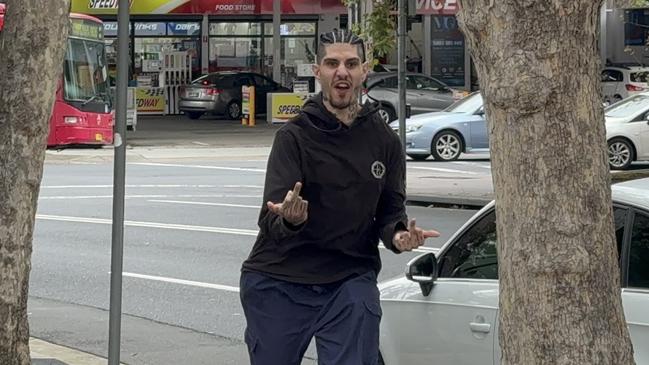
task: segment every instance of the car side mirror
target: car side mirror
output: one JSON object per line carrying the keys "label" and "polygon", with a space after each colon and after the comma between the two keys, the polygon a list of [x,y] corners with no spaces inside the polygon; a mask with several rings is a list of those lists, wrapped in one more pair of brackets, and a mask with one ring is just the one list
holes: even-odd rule
{"label": "car side mirror", "polygon": [[428,296],[432,290],[438,274],[438,264],[437,259],[434,253],[427,253],[410,261],[406,267],[406,278],[411,281],[419,283],[423,295]]}

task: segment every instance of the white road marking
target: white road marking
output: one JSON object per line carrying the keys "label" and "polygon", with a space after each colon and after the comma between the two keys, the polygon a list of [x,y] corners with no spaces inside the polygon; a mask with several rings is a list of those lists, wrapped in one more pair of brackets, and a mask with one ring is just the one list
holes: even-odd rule
{"label": "white road marking", "polygon": [[264,187],[265,186],[257,185],[225,185],[222,187],[227,188],[246,188],[263,189]]}
{"label": "white road marking", "polygon": [[[201,194],[197,195],[185,194],[181,194],[177,195],[126,195],[124,199],[134,199],[138,198],[153,199],[157,198],[161,199],[168,198],[166,199],[181,198],[254,198],[256,199],[264,197],[261,195],[247,195],[225,194]],[[112,199],[113,195],[93,195],[91,196],[40,196],[38,200],[63,200],[72,199],[76,200],[91,199]]]}
{"label": "white road marking", "polygon": [[247,168],[229,167],[216,166],[196,165],[170,164],[153,163],[129,163],[132,165],[150,166],[169,167],[177,167],[192,168],[207,169],[224,170],[235,171],[258,172],[264,173],[267,171],[264,169]]}
{"label": "white road marking", "polygon": [[[160,223],[152,222],[130,221],[124,221],[125,226],[138,227],[169,229],[189,231],[205,232],[226,234],[250,236],[257,236],[258,231],[254,230],[238,229],[216,227]],[[49,215],[37,214],[35,218],[44,220],[61,221],[83,223],[88,223],[112,225],[112,219],[91,218],[53,215]]]}
{"label": "white road marking", "polygon": [[209,144],[195,141],[192,142],[192,143],[197,145],[204,146],[210,146]]}
{"label": "white road marking", "polygon": [[[126,185],[126,188],[217,188],[222,187],[218,185],[188,184],[141,184],[139,185]],[[106,184],[102,185],[46,185],[40,187],[43,189],[72,189],[111,188],[114,186],[111,184]],[[223,187],[228,187],[227,185]]]}
{"label": "white road marking", "polygon": [[170,283],[191,286],[219,290],[232,292],[239,293],[239,287],[216,284],[194,281],[179,279],[158,276],[146,275],[126,272],[122,272],[124,277],[129,277],[147,280],[149,280]]}
{"label": "white road marking", "polygon": [[[204,232],[227,234],[249,236],[257,236],[258,231],[254,230],[236,229],[216,227],[173,224],[158,223],[154,222],[125,221],[125,226],[167,229]],[[36,219],[58,221],[112,225],[112,219],[91,218],[66,216],[51,215],[37,214]],[[438,252],[440,249],[421,246],[420,248],[413,250],[413,252],[421,253]],[[378,247],[386,250],[386,248],[381,241]]]}
{"label": "white road marking", "polygon": [[454,173],[470,175],[478,175],[480,174],[476,172],[459,170],[440,168],[427,167],[415,166],[408,166],[409,169],[413,169],[426,170],[433,171],[450,173]]}
{"label": "white road marking", "polygon": [[491,169],[491,165],[489,164],[481,164],[477,162],[459,161],[455,161],[450,163],[461,165],[465,165],[478,167],[480,168]]}
{"label": "white road marking", "polygon": [[152,199],[154,200],[147,200],[150,202],[166,203],[175,204],[198,205],[212,206],[231,207],[246,208],[259,209],[262,207],[259,205],[245,205],[235,204],[215,203],[207,202],[185,201],[163,200],[158,200]]}

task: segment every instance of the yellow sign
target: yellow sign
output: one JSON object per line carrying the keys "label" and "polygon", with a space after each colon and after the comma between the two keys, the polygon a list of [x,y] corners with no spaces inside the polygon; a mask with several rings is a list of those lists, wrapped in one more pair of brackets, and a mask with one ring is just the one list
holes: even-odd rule
{"label": "yellow sign", "polygon": [[[129,0],[130,6],[130,14],[166,14],[171,10],[184,4],[191,0],[177,1],[179,0]],[[94,15],[108,14],[117,15],[118,4],[119,0],[72,0],[71,9],[72,12]]]}
{"label": "yellow sign", "polygon": [[304,103],[314,94],[280,93],[273,93],[271,101],[271,116],[272,118],[271,123],[282,123],[287,121],[298,114]]}
{"label": "yellow sign", "polygon": [[103,28],[102,24],[87,20],[83,19],[78,19],[72,18],[71,21],[70,35],[74,37],[78,37],[96,40],[103,40]]}
{"label": "yellow sign", "polygon": [[164,113],[165,109],[166,101],[164,93],[164,89],[160,88],[136,88],[136,97],[137,113],[152,113],[160,114]]}

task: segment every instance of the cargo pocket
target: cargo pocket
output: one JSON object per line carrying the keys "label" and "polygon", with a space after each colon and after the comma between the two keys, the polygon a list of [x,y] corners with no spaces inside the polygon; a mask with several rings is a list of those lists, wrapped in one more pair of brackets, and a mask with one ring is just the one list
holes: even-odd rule
{"label": "cargo pocket", "polygon": [[382,310],[379,304],[375,302],[371,301],[364,301],[365,308],[366,308],[369,313],[379,318],[379,320],[382,316]]}
{"label": "cargo pocket", "polygon": [[254,354],[258,344],[258,340],[256,336],[255,336],[251,333],[250,332],[248,328],[246,328],[244,335],[244,339],[247,345],[249,354],[252,356]]}

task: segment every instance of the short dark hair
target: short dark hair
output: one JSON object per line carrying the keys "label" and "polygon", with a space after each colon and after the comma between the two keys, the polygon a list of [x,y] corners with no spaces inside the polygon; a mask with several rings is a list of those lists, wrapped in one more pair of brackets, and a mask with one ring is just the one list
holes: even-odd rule
{"label": "short dark hair", "polygon": [[364,41],[360,37],[350,31],[342,29],[341,30],[335,29],[333,31],[327,32],[320,35],[317,56],[317,64],[321,63],[326,53],[326,46],[336,43],[346,43],[357,47],[358,54],[362,62],[366,61]]}

